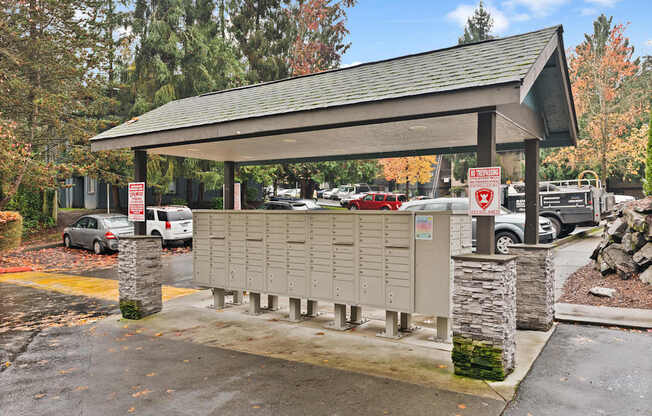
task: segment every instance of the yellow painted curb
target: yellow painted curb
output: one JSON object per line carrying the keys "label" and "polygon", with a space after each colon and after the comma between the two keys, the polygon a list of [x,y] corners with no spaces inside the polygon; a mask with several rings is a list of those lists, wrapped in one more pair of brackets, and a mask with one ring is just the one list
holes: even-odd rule
{"label": "yellow painted curb", "polygon": [[[114,280],[90,277],[71,275],[55,273],[35,272],[22,272],[20,273],[12,273],[0,274],[0,282],[29,287],[42,290],[51,291],[72,295],[80,295],[112,301],[118,302],[118,281]],[[163,301],[165,301],[197,292],[198,290],[173,287],[174,286],[162,286],[162,293]]]}

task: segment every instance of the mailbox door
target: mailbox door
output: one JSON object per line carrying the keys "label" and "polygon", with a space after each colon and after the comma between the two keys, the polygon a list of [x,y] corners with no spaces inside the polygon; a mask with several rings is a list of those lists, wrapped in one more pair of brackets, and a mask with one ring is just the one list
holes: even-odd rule
{"label": "mailbox door", "polygon": [[284,265],[274,264],[268,264],[267,269],[267,291],[273,294],[283,295],[287,294],[287,270]]}

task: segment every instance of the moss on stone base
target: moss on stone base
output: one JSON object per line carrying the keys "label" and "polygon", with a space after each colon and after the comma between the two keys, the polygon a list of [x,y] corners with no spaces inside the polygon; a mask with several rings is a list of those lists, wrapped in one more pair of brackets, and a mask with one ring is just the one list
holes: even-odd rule
{"label": "moss on stone base", "polygon": [[15,212],[0,212],[0,251],[12,249],[20,246],[22,238],[23,226],[23,220],[19,213]]}
{"label": "moss on stone base", "polygon": [[468,338],[458,337],[453,337],[453,343],[452,360],[454,364],[454,368],[455,374],[472,378],[490,380],[500,381],[504,380],[507,374],[505,370],[502,356],[503,350],[484,341],[474,341]]}
{"label": "moss on stone base", "polygon": [[142,302],[135,300],[128,300],[120,299],[119,305],[121,313],[124,318],[134,320],[138,320],[144,317],[144,314],[142,308]]}

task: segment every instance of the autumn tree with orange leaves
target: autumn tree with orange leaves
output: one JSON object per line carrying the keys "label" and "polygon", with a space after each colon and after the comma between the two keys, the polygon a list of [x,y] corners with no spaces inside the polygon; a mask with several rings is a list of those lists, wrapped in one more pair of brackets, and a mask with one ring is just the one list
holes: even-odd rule
{"label": "autumn tree with orange leaves", "polygon": [[602,15],[594,22],[594,34],[585,35],[586,39],[575,50],[570,56],[569,69],[573,93],[580,129],[577,146],[562,148],[552,152],[545,158],[544,163],[562,167],[569,167],[574,170],[591,169],[598,170],[603,181],[612,176],[618,175],[622,177],[638,175],[644,163],[645,136],[635,129],[645,111],[646,102],[636,90],[627,87],[636,78],[640,62],[632,59],[634,50],[624,33],[626,26],[621,23],[611,27],[612,19]]}
{"label": "autumn tree with orange leaves", "polygon": [[296,36],[292,46],[290,65],[292,75],[304,75],[338,67],[342,56],[350,46],[350,43],[344,43],[344,38],[349,32],[345,25],[346,21],[346,8],[354,6],[357,0],[299,0],[297,5],[289,10],[296,25]]}
{"label": "autumn tree with orange leaves", "polygon": [[394,181],[399,184],[405,183],[406,194],[409,195],[409,187],[410,183],[427,183],[432,177],[432,173],[437,162],[437,156],[416,156],[412,157],[406,157],[382,159],[380,163],[383,168],[383,172],[387,181]]}

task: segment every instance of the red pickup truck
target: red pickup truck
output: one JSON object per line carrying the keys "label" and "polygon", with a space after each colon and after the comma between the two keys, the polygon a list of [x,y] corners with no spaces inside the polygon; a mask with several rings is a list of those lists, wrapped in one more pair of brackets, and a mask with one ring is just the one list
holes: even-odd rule
{"label": "red pickup truck", "polygon": [[349,205],[349,210],[397,210],[407,199],[406,195],[402,194],[382,193],[369,193],[359,199],[351,201]]}

